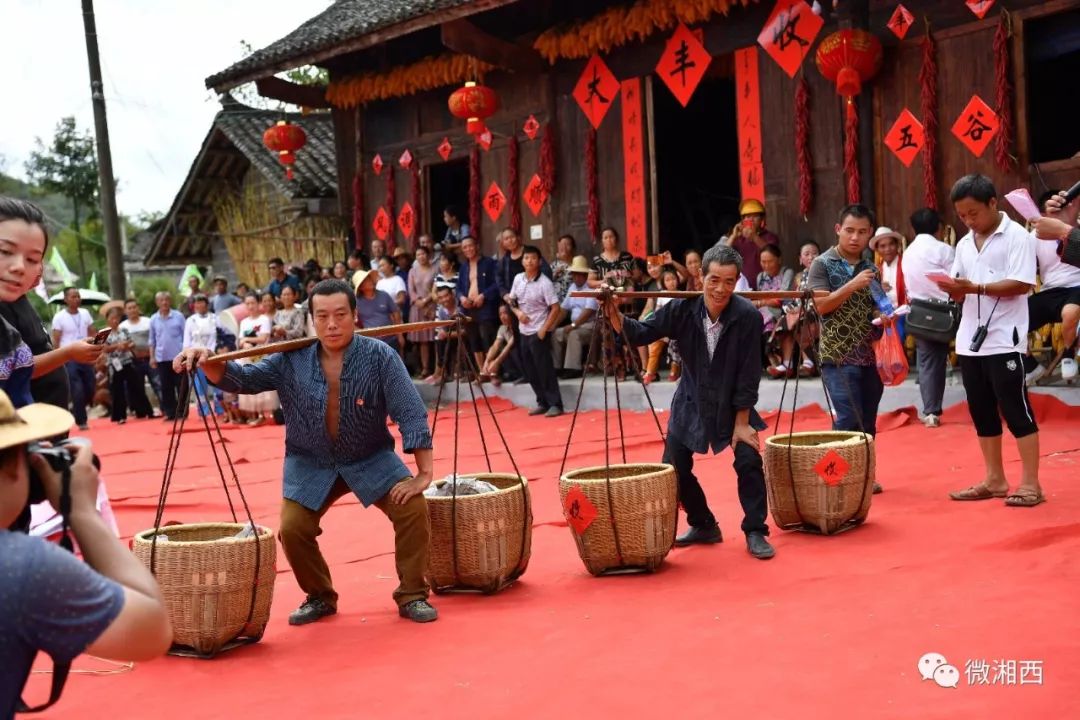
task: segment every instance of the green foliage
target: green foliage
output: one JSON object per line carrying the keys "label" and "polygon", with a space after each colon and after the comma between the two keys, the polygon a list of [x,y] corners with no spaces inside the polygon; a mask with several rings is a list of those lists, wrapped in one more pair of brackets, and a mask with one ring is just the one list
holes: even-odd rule
{"label": "green foliage", "polygon": [[157,292],[164,291],[171,293],[174,308],[179,308],[185,298],[177,290],[175,277],[162,275],[160,276],[139,277],[134,279],[131,291],[138,302],[141,312],[145,315],[150,315],[157,310],[154,298]]}
{"label": "green foliage", "polygon": [[[30,180],[45,191],[65,196],[77,208],[88,209],[90,218],[96,215],[99,175],[94,140],[89,132],[79,132],[74,117],[69,116],[61,119],[57,125],[50,147],[45,147],[40,138],[36,139],[37,149],[31,153],[25,169]],[[74,212],[76,222],[80,220],[78,209]]]}
{"label": "green foliage", "polygon": [[[258,109],[285,112],[297,112],[301,109],[294,105],[264,97],[258,93],[254,83],[247,83],[230,91],[234,98],[244,104]],[[278,77],[300,85],[317,85],[326,86],[329,81],[329,75],[327,69],[307,65],[280,73]],[[241,58],[249,57],[255,50],[246,40],[240,40]]]}
{"label": "green foliage", "polygon": [[60,305],[50,305],[40,298],[35,292],[32,291],[27,294],[28,299],[43,322],[47,327],[51,325],[51,321],[57,309],[61,307]]}
{"label": "green foliage", "polygon": [[73,220],[72,207],[71,202],[62,195],[50,192],[37,186],[7,175],[0,172],[0,194],[18,199],[32,202],[36,205],[53,221],[50,225],[50,234],[55,233],[56,225],[65,226],[70,226]]}

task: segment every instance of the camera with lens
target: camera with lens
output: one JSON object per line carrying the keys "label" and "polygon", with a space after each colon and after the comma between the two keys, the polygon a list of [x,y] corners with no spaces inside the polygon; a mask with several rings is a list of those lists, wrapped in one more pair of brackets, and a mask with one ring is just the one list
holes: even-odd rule
{"label": "camera with lens", "polygon": [[[29,443],[28,452],[41,457],[45,459],[53,471],[61,474],[70,467],[80,447],[89,446],[91,441],[82,437],[74,437],[55,442],[48,446],[38,443]],[[36,474],[31,466],[29,470],[29,504],[35,504],[48,500],[43,480]],[[92,458],[94,466],[100,470],[100,462],[96,455]]]}

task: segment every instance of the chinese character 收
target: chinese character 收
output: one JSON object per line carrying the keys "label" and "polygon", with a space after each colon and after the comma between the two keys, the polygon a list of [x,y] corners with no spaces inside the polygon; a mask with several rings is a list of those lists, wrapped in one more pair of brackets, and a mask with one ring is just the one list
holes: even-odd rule
{"label": "chinese character \u6536", "polygon": [[980,111],[977,111],[973,114],[969,115],[968,119],[969,123],[968,129],[962,134],[966,137],[970,137],[976,142],[981,141],[983,134],[991,129],[989,125],[978,119],[984,114]]}
{"label": "chinese character \u6536", "polygon": [[986,685],[990,684],[989,670],[990,670],[988,663],[984,660],[967,660],[965,664],[965,673],[968,685]]}
{"label": "chinese character \u6536", "polygon": [[696,62],[689,59],[689,47],[686,41],[682,40],[679,47],[675,52],[675,60],[676,66],[669,74],[670,77],[680,73],[680,81],[682,85],[686,86],[686,71],[696,66]]}
{"label": "chinese character \u6536", "polygon": [[780,14],[779,19],[779,27],[774,29],[773,38],[773,42],[778,45],[780,51],[784,51],[793,42],[797,43],[800,47],[805,47],[809,45],[808,41],[800,36],[796,32],[796,27],[800,17],[797,10],[789,13],[785,12]]}

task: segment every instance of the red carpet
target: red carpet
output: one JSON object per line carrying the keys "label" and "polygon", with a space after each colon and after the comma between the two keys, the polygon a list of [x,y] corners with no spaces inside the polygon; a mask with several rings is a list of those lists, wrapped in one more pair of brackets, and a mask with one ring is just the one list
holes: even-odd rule
{"label": "red carpet", "polygon": [[[929,432],[904,411],[881,418],[877,473],[886,493],[875,497],[867,525],[832,538],[773,531],[777,558],[761,563],[745,553],[730,454],[699,460],[698,471],[727,539],[722,546],[674,550],[658,574],[594,578],[584,572],[559,508],[556,476],[571,418],[539,419],[500,403],[499,418],[521,470],[531,480],[536,524],[530,569],[517,585],[495,596],[459,595],[434,597],[442,618],[424,627],[399,619],[389,594],[395,585],[391,527],[377,510],[362,511],[355,498],[340,502],[326,517],[322,539],[341,597],[341,614],[312,626],[291,629],[285,618],[303,599],[281,554],[272,618],[262,643],[206,661],[168,657],[114,676],[74,675],[54,718],[406,718],[705,718],[1041,718],[1073,716],[1080,696],[1080,498],[1076,487],[1080,450],[1080,411],[1043,396],[1034,396],[1042,431],[1042,479],[1049,502],[1034,509],[1005,508],[1000,501],[951,503],[945,493],[982,479],[977,444],[963,406],[947,411],[941,428]],[[151,525],[169,436],[161,421],[134,422],[121,429],[99,419],[89,432],[103,461],[115,511],[126,537]],[[258,522],[277,527],[283,429],[227,429],[229,447]],[[202,428],[186,434],[165,519],[191,522],[227,519],[226,505]],[[1041,660],[1043,683],[971,685],[967,684],[966,661]],[[603,414],[580,415],[569,467],[603,463]],[[648,414],[625,415],[630,460],[658,460],[662,446]],[[960,687],[948,690],[920,678],[916,662],[926,652],[939,652],[960,670]],[[452,425],[444,412],[437,433],[436,476],[451,472]],[[483,469],[480,445],[472,434],[462,444],[462,471]],[[824,412],[799,412],[795,430],[826,427]],[[1014,442],[1007,436],[1004,456],[1014,485],[1020,473]],[[46,696],[47,677],[32,679],[33,698]],[[462,428],[476,433],[470,405]],[[489,446],[498,447],[498,437],[485,420]],[[510,469],[500,446],[494,468]],[[75,669],[101,668],[84,657]]]}

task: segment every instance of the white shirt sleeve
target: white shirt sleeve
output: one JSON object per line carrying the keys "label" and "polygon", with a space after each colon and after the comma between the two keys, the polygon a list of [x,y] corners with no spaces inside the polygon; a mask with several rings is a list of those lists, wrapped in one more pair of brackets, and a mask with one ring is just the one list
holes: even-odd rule
{"label": "white shirt sleeve", "polygon": [[1007,279],[1034,285],[1036,281],[1036,240],[1028,233],[1016,232],[1010,240],[1008,259],[1008,266],[1006,274]]}
{"label": "white shirt sleeve", "polygon": [[192,347],[192,337],[194,329],[194,323],[195,317],[194,315],[186,319],[184,327],[183,348],[186,349]]}

